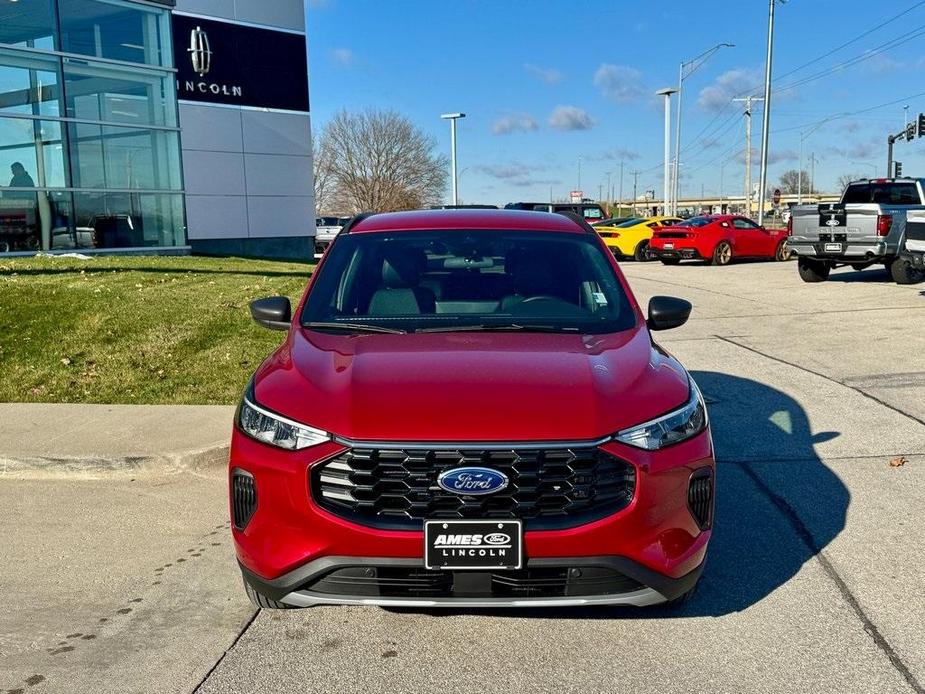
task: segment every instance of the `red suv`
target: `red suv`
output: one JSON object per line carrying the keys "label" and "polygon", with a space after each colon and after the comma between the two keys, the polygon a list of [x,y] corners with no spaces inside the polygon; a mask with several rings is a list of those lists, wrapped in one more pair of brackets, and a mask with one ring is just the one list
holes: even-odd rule
{"label": "red suv", "polygon": [[284,342],[255,373],[238,409],[231,447],[229,475],[233,536],[248,595],[258,606],[275,608],[335,604],[498,606],[618,604],[648,605],[687,598],[701,575],[713,521],[714,473],[713,447],[703,397],[683,366],[652,340],[651,332],[684,324],[692,306],[679,298],[654,297],[644,317],[613,257],[593,230],[576,215],[513,211],[440,210],[360,216],[349,223],[331,245],[294,313],[283,296],[254,301],[250,312],[261,326],[288,331]]}

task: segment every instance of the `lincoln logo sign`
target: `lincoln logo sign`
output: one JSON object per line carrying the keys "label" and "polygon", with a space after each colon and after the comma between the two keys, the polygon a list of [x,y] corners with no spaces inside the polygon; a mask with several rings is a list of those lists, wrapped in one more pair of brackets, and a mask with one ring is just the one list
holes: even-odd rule
{"label": "lincoln logo sign", "polygon": [[205,76],[209,72],[211,65],[211,58],[212,54],[206,32],[198,26],[190,32],[190,44],[188,50],[194,71],[201,77]]}
{"label": "lincoln logo sign", "polygon": [[178,97],[183,100],[225,105],[246,106],[304,112],[309,111],[305,37],[302,33],[271,29],[174,13],[172,17],[174,36],[189,38],[175,42],[174,59],[177,70]]}

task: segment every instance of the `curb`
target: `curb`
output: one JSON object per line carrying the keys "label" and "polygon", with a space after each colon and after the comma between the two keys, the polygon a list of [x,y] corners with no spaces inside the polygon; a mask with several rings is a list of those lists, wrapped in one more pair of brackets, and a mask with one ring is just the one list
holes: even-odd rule
{"label": "curb", "polygon": [[51,457],[36,456],[21,458],[10,458],[0,455],[0,477],[23,477],[78,476],[87,477],[104,475],[147,474],[171,474],[211,470],[224,467],[228,462],[229,447],[226,443],[206,448],[165,455],[143,455],[104,457],[73,457],[69,456]]}

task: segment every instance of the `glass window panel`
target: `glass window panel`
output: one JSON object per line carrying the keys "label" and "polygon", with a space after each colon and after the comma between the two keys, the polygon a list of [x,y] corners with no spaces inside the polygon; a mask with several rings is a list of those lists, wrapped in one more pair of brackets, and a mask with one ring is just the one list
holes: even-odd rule
{"label": "glass window panel", "polygon": [[181,190],[179,140],[177,131],[161,131],[78,123],[69,123],[69,134],[73,185],[77,188],[116,188],[162,190]]}
{"label": "glass window panel", "polygon": [[[62,191],[20,191],[16,197],[3,196],[0,200],[0,252],[47,250],[51,248],[63,248],[90,247],[85,245],[76,246],[77,236],[72,233],[72,223],[73,211],[71,193]],[[79,243],[88,243],[86,236]]]}
{"label": "glass window panel", "polygon": [[75,222],[77,230],[86,230],[98,248],[117,248],[184,245],[185,241],[185,226],[182,196],[178,194],[113,193],[109,192],[91,193],[79,192],[74,194],[75,204]]}
{"label": "glass window panel", "polygon": [[140,68],[131,68],[71,59],[64,59],[66,114],[72,118],[132,123],[177,126],[176,88],[173,75],[159,71]]}
{"label": "glass window panel", "polygon": [[60,122],[0,117],[0,193],[3,199],[26,197],[25,193],[15,189],[34,187],[65,187],[66,183],[64,149]]}
{"label": "glass window panel", "polygon": [[59,13],[61,29],[61,51],[137,63],[172,67],[168,11],[146,6],[121,2],[117,0],[59,0]]}
{"label": "glass window panel", "polygon": [[17,113],[21,114],[59,116],[60,81],[58,74],[58,62],[56,58],[40,56],[24,52],[0,48],[0,113]]}
{"label": "glass window panel", "polygon": [[16,2],[8,1],[0,2],[0,43],[17,46],[40,48],[47,50],[54,50],[54,29],[55,25],[52,0],[17,0]]}

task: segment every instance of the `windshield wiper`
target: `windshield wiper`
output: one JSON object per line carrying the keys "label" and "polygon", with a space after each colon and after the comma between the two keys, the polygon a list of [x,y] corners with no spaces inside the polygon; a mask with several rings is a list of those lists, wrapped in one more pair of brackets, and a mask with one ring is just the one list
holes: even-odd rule
{"label": "windshield wiper", "polygon": [[419,329],[415,332],[424,333],[460,332],[505,331],[540,332],[547,333],[570,332],[579,332],[579,328],[575,327],[570,327],[550,325],[520,324],[478,324],[474,325],[441,326]]}
{"label": "windshield wiper", "polygon": [[313,329],[332,329],[354,332],[369,333],[407,334],[406,330],[375,325],[370,324],[330,322],[307,322],[302,324],[302,328]]}

